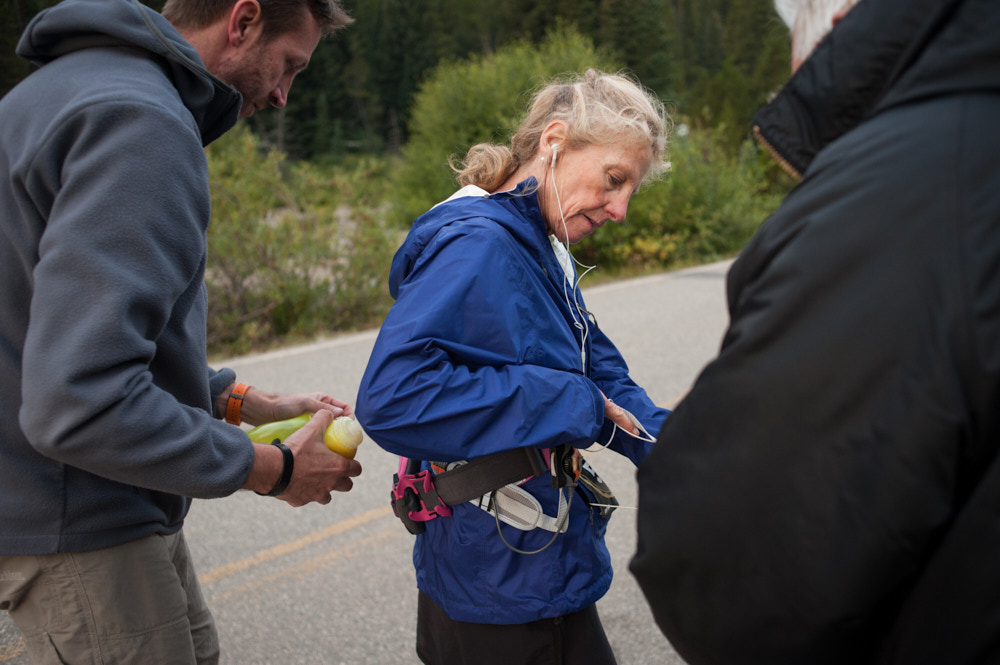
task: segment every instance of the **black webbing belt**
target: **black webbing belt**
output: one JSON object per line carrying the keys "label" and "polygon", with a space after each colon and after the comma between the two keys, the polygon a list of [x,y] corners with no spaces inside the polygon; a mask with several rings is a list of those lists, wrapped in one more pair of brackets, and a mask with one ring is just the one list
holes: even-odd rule
{"label": "black webbing belt", "polygon": [[[451,507],[470,501],[510,484],[536,476],[550,474],[550,467],[538,448],[518,448],[474,459],[452,469],[434,475],[428,470],[420,470],[420,460],[401,460],[401,470],[395,475],[390,500],[394,512],[412,534],[424,532],[424,522],[439,516],[451,516]],[[555,473],[551,473],[554,485],[566,482],[564,457],[572,458],[572,448],[565,445],[550,450],[562,453],[551,456],[557,461]]]}
{"label": "black webbing belt", "polygon": [[548,466],[539,449],[535,448],[518,448],[471,460],[467,463],[434,476],[434,486],[438,495],[446,505],[453,506],[472,500],[506,485],[518,482],[537,475],[548,474]]}

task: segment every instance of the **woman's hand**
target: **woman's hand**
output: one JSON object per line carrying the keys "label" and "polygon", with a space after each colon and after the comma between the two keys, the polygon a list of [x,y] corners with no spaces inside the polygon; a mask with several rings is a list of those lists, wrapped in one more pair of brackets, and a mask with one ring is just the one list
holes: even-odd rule
{"label": "woman's hand", "polygon": [[[325,393],[316,392],[310,393],[280,394],[268,393],[252,387],[246,391],[241,409],[241,421],[254,426],[295,417],[305,413],[315,413],[321,410],[331,411],[334,417],[341,416],[353,416],[353,410],[346,402]],[[223,391],[223,396],[228,397],[229,391]],[[220,396],[220,402],[226,397]]]}
{"label": "woman's hand", "polygon": [[605,413],[605,417],[611,420],[622,429],[635,436],[639,436],[640,432],[624,408],[616,404],[601,392],[604,399]]}

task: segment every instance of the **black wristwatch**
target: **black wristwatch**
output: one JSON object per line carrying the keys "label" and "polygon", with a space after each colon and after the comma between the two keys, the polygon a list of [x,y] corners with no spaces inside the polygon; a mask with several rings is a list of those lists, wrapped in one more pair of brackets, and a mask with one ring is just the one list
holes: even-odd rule
{"label": "black wristwatch", "polygon": [[277,439],[270,444],[277,447],[281,450],[283,457],[283,467],[281,475],[278,481],[270,491],[266,493],[256,492],[258,495],[272,497],[278,496],[286,490],[290,482],[294,466],[294,457],[291,450]]}

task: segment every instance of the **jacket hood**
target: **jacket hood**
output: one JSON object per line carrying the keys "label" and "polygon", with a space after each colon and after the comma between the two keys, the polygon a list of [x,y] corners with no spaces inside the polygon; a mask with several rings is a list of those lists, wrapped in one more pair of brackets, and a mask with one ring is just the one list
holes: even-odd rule
{"label": "jacket hood", "polygon": [[862,0],[844,17],[800,67],[770,104],[764,107],[754,118],[754,135],[794,177],[801,177],[818,151],[874,114],[892,107],[929,97],[972,91],[999,91],[1000,83],[1000,4],[993,0]]}
{"label": "jacket hood", "polygon": [[537,182],[534,177],[529,177],[510,191],[482,197],[471,196],[452,199],[439,204],[415,220],[405,240],[394,256],[389,277],[390,294],[395,300],[400,286],[413,269],[420,257],[439,231],[451,225],[473,218],[486,218],[500,225],[522,244],[539,263],[546,261],[543,248],[549,248],[546,229],[537,198]]}
{"label": "jacket hood", "polygon": [[184,103],[193,115],[206,145],[232,127],[239,118],[243,98],[234,88],[218,79],[205,68],[197,51],[159,14],[136,0],[66,0],[59,4],[39,12],[28,25],[17,46],[17,54],[40,66],[73,52],[90,48],[120,47],[140,49],[162,58]]}

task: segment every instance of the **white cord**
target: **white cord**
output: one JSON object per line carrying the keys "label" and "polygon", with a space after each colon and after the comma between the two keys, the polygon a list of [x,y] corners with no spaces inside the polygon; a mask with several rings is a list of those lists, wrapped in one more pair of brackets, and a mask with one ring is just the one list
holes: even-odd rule
{"label": "white cord", "polygon": [[[586,371],[586,360],[585,356],[586,342],[589,335],[589,327],[580,319],[585,317],[583,310],[579,302],[578,293],[579,284],[583,277],[597,266],[588,266],[577,260],[571,253],[568,238],[568,229],[554,172],[556,161],[553,157],[550,168],[553,186],[564,232],[564,243],[566,252],[572,263],[585,269],[582,273],[577,272],[576,282],[570,283],[569,275],[564,275],[564,296],[574,321],[574,325],[581,332],[581,356],[582,370]],[[573,299],[571,303],[567,289],[569,285],[573,290]],[[576,313],[572,312],[575,307]]]}
{"label": "white cord", "polygon": [[569,516],[569,502],[565,500],[564,492],[565,488],[559,488],[560,506],[565,502],[565,506],[564,513],[556,525],[556,530],[551,539],[544,545],[540,548],[532,551],[528,551],[519,549],[510,544],[504,536],[502,532],[498,510],[493,511],[495,518],[498,534],[505,545],[513,552],[524,555],[532,555],[540,553],[552,545],[557,537],[562,533]]}
{"label": "white cord", "polygon": [[649,434],[634,417],[629,412],[629,415],[641,433],[634,434],[613,422],[613,429],[608,441],[605,445],[596,441],[584,450],[588,452],[598,453],[608,449],[614,439],[616,433],[619,429],[627,435],[638,440],[649,443],[655,443],[656,439]]}
{"label": "white cord", "polygon": [[613,422],[613,429],[608,441],[606,444],[601,444],[596,441],[584,450],[588,452],[592,452],[594,453],[601,452],[608,449],[614,439],[615,434],[619,428],[618,424]]}

